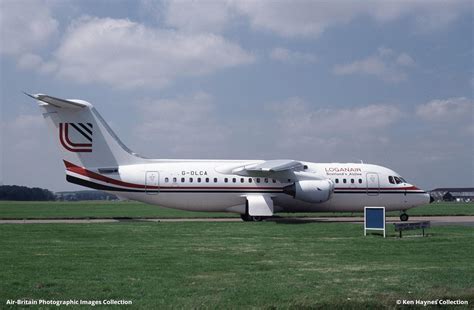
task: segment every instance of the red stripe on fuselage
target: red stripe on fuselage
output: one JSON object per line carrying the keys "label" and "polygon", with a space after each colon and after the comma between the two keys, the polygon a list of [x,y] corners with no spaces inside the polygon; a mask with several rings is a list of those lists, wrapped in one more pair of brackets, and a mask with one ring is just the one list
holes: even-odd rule
{"label": "red stripe on fuselage", "polygon": [[[220,190],[230,190],[234,189],[251,190],[281,190],[283,187],[244,187],[232,186],[234,187],[226,186],[160,186],[146,186],[142,184],[138,184],[126,182],[108,177],[91,171],[64,160],[65,165],[67,170],[93,179],[112,184],[118,185],[123,187],[143,189],[174,189],[178,190],[180,189],[187,190],[192,189],[213,190],[211,189]],[[379,188],[368,188],[364,187],[356,188],[348,188],[336,187],[335,190],[352,190],[356,191],[367,190],[414,190],[421,190],[413,185],[409,187],[401,187]]]}
{"label": "red stripe on fuselage", "polygon": [[196,187],[198,186],[192,187],[189,186],[185,187],[181,186],[177,187],[171,186],[164,187],[156,186],[145,186],[145,185],[126,182],[107,177],[78,166],[65,160],[64,161],[67,170],[93,179],[108,183],[130,188],[149,189],[198,189],[208,190],[211,189],[220,189],[225,190],[232,189],[255,190],[281,190],[281,187]]}
{"label": "red stripe on fuselage", "polygon": [[102,175],[88,170],[82,167],[77,166],[65,160],[64,161],[67,170],[87,177],[97,180],[125,187],[133,188],[148,189],[159,189],[159,186],[147,186],[140,184],[136,184],[122,181],[107,177]]}

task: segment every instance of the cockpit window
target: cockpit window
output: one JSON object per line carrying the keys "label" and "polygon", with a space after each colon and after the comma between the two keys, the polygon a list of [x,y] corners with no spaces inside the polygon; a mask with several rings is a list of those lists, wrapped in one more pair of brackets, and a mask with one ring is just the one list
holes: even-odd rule
{"label": "cockpit window", "polygon": [[394,177],[396,184],[399,184],[403,182],[399,179],[401,178],[395,177]]}
{"label": "cockpit window", "polygon": [[392,184],[396,184],[395,183],[393,176],[389,176],[388,178],[390,183]]}
{"label": "cockpit window", "polygon": [[404,178],[400,177],[399,177],[402,182],[407,183],[407,182]]}

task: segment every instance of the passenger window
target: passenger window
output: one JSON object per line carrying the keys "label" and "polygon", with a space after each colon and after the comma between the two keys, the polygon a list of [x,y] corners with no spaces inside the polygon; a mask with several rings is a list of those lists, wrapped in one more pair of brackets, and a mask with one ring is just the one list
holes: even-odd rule
{"label": "passenger window", "polygon": [[343,179],[343,183],[346,183],[347,182],[345,178]]}
{"label": "passenger window", "polygon": [[216,178],[214,178],[214,183],[217,183],[218,181],[218,179]]}
{"label": "passenger window", "polygon": [[264,178],[264,182],[267,183],[268,183],[268,178]]}
{"label": "passenger window", "polygon": [[337,177],[335,180],[335,183],[339,183],[339,179]]}
{"label": "passenger window", "polygon": [[249,178],[248,181],[250,183],[252,183],[252,178]]}
{"label": "passenger window", "polygon": [[244,181],[244,178],[241,178],[240,182],[241,180],[241,183],[244,183],[245,179]]}
{"label": "passenger window", "polygon": [[189,178],[189,182],[192,183],[193,182],[193,178]]}
{"label": "passenger window", "polygon": [[233,178],[232,181],[234,183],[236,183],[236,178]]}
{"label": "passenger window", "polygon": [[197,178],[197,182],[200,183],[201,182],[201,178]]}
{"label": "passenger window", "polygon": [[288,179],[288,183],[291,183],[291,179]]}
{"label": "passenger window", "polygon": [[309,166],[305,165],[303,167],[304,170],[308,169],[308,167]]}
{"label": "passenger window", "polygon": [[184,183],[185,182],[185,178],[181,178],[181,182]]}
{"label": "passenger window", "polygon": [[393,184],[395,184],[393,176],[389,176],[388,178],[390,183]]}
{"label": "passenger window", "polygon": [[228,183],[228,178],[225,178],[224,181],[226,183]]}
{"label": "passenger window", "polygon": [[205,179],[206,183],[209,183],[209,178],[207,178]]}
{"label": "passenger window", "polygon": [[165,183],[168,183],[169,182],[169,178],[167,176],[165,179]]}
{"label": "passenger window", "polygon": [[177,178],[175,176],[173,179],[173,183],[176,183],[177,182]]}
{"label": "passenger window", "polygon": [[256,182],[259,183],[260,183],[260,178],[256,178]]}
{"label": "passenger window", "polygon": [[396,184],[399,184],[403,182],[397,177],[394,177]]}
{"label": "passenger window", "polygon": [[358,179],[359,184],[362,184],[362,179]]}
{"label": "passenger window", "polygon": [[354,179],[351,179],[351,183],[353,184],[354,183]]}

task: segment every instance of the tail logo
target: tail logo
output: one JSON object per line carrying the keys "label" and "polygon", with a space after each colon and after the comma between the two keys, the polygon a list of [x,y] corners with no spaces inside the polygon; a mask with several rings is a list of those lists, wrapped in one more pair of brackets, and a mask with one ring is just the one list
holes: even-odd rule
{"label": "tail logo", "polygon": [[[92,152],[92,143],[93,123],[59,123],[59,139],[62,146],[67,150],[71,152]],[[76,141],[72,142],[71,140]]]}

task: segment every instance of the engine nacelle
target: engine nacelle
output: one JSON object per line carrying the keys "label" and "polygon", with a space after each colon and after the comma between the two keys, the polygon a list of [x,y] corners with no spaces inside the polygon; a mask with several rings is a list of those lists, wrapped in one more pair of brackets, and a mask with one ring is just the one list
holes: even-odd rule
{"label": "engine nacelle", "polygon": [[324,202],[330,199],[334,190],[334,183],[330,180],[301,180],[291,185],[284,187],[284,193],[292,196],[296,199],[312,203],[319,203]]}

